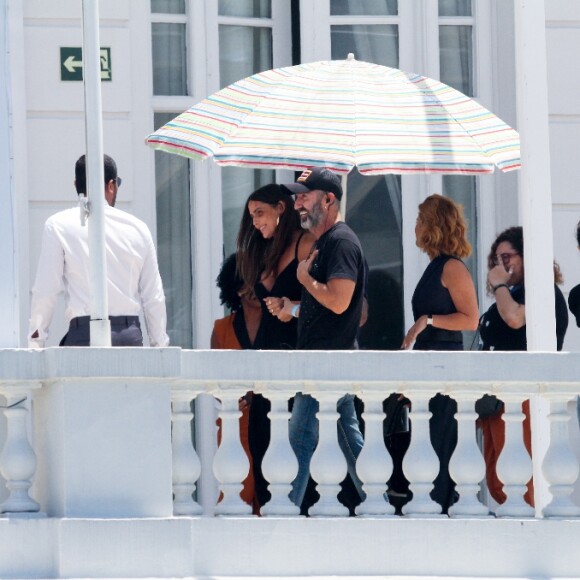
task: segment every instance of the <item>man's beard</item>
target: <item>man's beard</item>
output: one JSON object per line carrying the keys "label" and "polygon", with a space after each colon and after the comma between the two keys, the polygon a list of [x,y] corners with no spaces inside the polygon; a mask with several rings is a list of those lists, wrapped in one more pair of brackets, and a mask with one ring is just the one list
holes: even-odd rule
{"label": "man's beard", "polygon": [[301,228],[309,230],[319,227],[322,222],[324,218],[324,212],[322,206],[321,199],[319,199],[312,209],[307,215],[305,219],[301,220]]}

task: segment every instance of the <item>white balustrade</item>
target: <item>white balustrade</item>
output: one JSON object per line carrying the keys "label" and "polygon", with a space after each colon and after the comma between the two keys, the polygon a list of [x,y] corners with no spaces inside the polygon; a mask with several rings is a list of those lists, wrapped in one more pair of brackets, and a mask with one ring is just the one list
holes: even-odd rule
{"label": "white balustrade", "polygon": [[383,401],[386,397],[384,393],[363,391],[360,396],[364,403],[365,439],[364,445],[356,463],[357,474],[363,483],[363,488],[367,497],[355,510],[357,515],[366,516],[394,516],[395,511],[386,498],[387,482],[390,478],[393,470],[393,463],[390,455],[385,445],[383,426],[385,415],[383,408]]}
{"label": "white balustrade", "polygon": [[[497,370],[506,359],[500,354],[492,358],[481,353],[457,357],[458,364],[439,364],[453,355],[404,356],[393,353],[350,353],[348,360],[332,353],[245,353],[207,353],[190,351],[179,356],[188,357],[187,371],[180,375],[175,386],[169,387],[164,375],[176,376],[163,369],[159,390],[171,388],[173,514],[177,516],[199,516],[203,510],[193,498],[207,459],[211,462],[222,493],[215,514],[232,516],[251,515],[251,507],[240,498],[243,483],[251,465],[241,444],[238,399],[254,387],[271,401],[271,442],[261,466],[273,498],[261,509],[264,516],[297,516],[300,510],[287,498],[298,466],[289,441],[287,401],[303,385],[318,401],[319,441],[311,461],[311,471],[321,498],[309,511],[312,516],[347,516],[349,511],[337,499],[341,482],[347,474],[347,464],[337,436],[337,402],[346,392],[359,393],[365,405],[366,438],[356,466],[367,497],[356,510],[357,516],[390,517],[395,513],[384,494],[394,465],[384,444],[382,403],[395,388],[411,400],[411,442],[402,464],[414,498],[402,508],[406,518],[442,517],[440,506],[429,497],[440,465],[430,440],[428,401],[438,392],[450,394],[457,402],[458,444],[450,462],[450,474],[456,483],[460,500],[448,511],[453,518],[487,517],[489,509],[478,500],[479,485],[485,476],[485,464],[475,438],[475,401],[485,392],[493,392],[504,401],[505,443],[497,464],[497,473],[508,499],[494,511],[497,517],[534,518],[534,509],[523,500],[534,462],[541,458],[531,458],[524,446],[521,403],[535,393],[551,402],[548,420],[532,426],[544,433],[549,443],[542,470],[553,500],[541,512],[544,518],[580,518],[580,509],[570,497],[580,472],[579,462],[570,448],[568,404],[580,391],[568,364],[558,367],[562,357],[538,353],[515,358],[511,371],[517,375],[508,380]],[[0,384],[0,393],[5,399],[6,436],[0,456],[0,472],[6,481],[7,499],[0,506],[0,514],[37,514],[41,506],[29,495],[34,480],[43,506],[47,497],[54,502],[60,490],[47,487],[41,476],[50,472],[50,460],[58,460],[58,442],[52,442],[51,455],[43,453],[38,468],[31,434],[53,418],[48,411],[42,425],[30,425],[32,392],[41,387],[41,366],[30,380],[19,379],[14,385],[5,376]],[[191,441],[192,414],[190,400],[200,392],[220,400],[221,443],[216,453],[200,450],[201,461]],[[79,384],[93,380],[95,372],[83,379],[75,366],[70,372]],[[159,463],[169,467],[169,445],[162,457]],[[53,381],[59,367],[52,364],[47,380]],[[238,362],[229,367],[222,364],[231,357]],[[40,401],[47,402],[38,395],[34,405],[38,414]],[[167,499],[170,506],[169,485],[163,485]],[[115,357],[121,354],[114,350],[102,356]],[[552,384],[547,378],[553,375],[561,378]],[[26,375],[24,362],[17,372]],[[102,380],[118,381],[117,375]],[[568,353],[567,360],[580,360]],[[381,381],[389,372],[389,383]],[[529,371],[524,362],[533,361]],[[66,441],[75,434],[63,434]]]}
{"label": "white balustrade", "polygon": [[35,453],[30,443],[28,435],[30,414],[28,405],[32,398],[33,389],[40,387],[39,382],[23,387],[3,390],[2,393],[6,400],[6,406],[2,409],[6,418],[7,430],[5,443],[0,458],[0,472],[6,481],[6,486],[9,492],[9,496],[0,506],[0,513],[16,513],[39,512],[40,508],[39,503],[30,497],[29,492],[36,469],[37,463]]}
{"label": "white balustrade", "polygon": [[270,421],[270,441],[268,449],[262,461],[262,473],[269,484],[268,488],[271,494],[271,498],[261,509],[261,515],[266,516],[280,515],[289,516],[300,515],[300,509],[288,497],[292,488],[291,484],[298,472],[298,462],[289,441],[289,419],[291,415],[288,411],[288,394],[271,391],[261,391],[271,402],[271,410],[268,414]]}
{"label": "white balustrade", "polygon": [[317,490],[320,495],[319,501],[310,508],[308,513],[312,516],[348,516],[350,511],[336,498],[341,489],[340,484],[347,474],[347,463],[338,442],[337,433],[337,421],[339,417],[337,410],[337,401],[345,394],[332,391],[317,392],[315,397],[319,403],[319,411],[317,415],[319,423],[319,441],[311,460],[310,470],[312,478],[317,482]]}
{"label": "white balustrade", "polygon": [[249,389],[240,387],[226,390],[220,390],[218,394],[221,404],[219,415],[221,422],[221,442],[214,459],[213,467],[215,476],[220,484],[220,489],[223,495],[216,508],[216,515],[249,515],[253,512],[251,506],[244,502],[240,495],[243,486],[242,482],[249,474],[250,464],[247,456],[240,441],[240,428],[239,419],[242,414],[239,410],[239,400]]}
{"label": "white balustrade", "polygon": [[474,410],[476,401],[484,395],[486,391],[468,390],[454,390],[448,394],[457,401],[458,410],[455,416],[458,423],[458,442],[449,464],[449,472],[456,485],[456,489],[459,495],[458,501],[448,509],[451,517],[480,517],[489,516],[489,509],[481,503],[478,497],[480,489],[480,483],[485,476],[485,461],[477,444],[475,422],[477,415]]}
{"label": "white balustrade", "polygon": [[546,479],[549,485],[549,490],[553,497],[552,501],[543,509],[543,516],[547,518],[557,518],[580,517],[580,507],[574,505],[570,498],[573,488],[579,473],[579,465],[576,456],[570,448],[568,430],[568,424],[571,419],[567,409],[568,403],[573,397],[568,393],[553,393],[548,396],[550,403],[550,412],[548,416],[550,435],[550,443],[542,467]]}
{"label": "white balustrade", "polygon": [[192,498],[196,488],[196,483],[201,473],[201,462],[192,444],[192,424],[193,414],[191,410],[191,402],[194,392],[172,392],[172,459],[173,481],[173,508],[175,516],[200,515],[203,511],[201,506]]}
{"label": "white balustrade", "polygon": [[411,442],[403,461],[403,471],[410,484],[410,488],[413,494],[413,499],[402,508],[403,514],[413,517],[447,517],[441,515],[441,506],[430,498],[430,493],[433,488],[433,482],[439,472],[439,461],[435,451],[432,446],[430,439],[429,420],[432,414],[429,410],[429,401],[438,392],[434,390],[409,390],[404,393],[412,402],[410,414],[411,430]]}
{"label": "white balustrade", "polygon": [[524,495],[527,490],[527,484],[532,476],[532,461],[524,443],[523,430],[523,421],[525,416],[522,412],[522,404],[528,397],[520,393],[503,393],[499,396],[504,403],[504,412],[502,416],[505,426],[505,443],[498,460],[496,468],[498,477],[503,483],[506,496],[506,501],[496,509],[496,515],[506,517],[533,517],[534,509],[525,502]]}

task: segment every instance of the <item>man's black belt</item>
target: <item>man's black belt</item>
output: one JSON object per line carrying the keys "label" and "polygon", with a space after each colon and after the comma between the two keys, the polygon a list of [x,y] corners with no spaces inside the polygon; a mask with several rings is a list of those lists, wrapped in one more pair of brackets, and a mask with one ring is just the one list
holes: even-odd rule
{"label": "man's black belt", "polygon": [[[139,324],[139,316],[108,316],[112,326],[125,326],[127,327],[135,323]],[[90,316],[82,316],[71,319],[69,327],[72,328],[76,328],[90,325]]]}

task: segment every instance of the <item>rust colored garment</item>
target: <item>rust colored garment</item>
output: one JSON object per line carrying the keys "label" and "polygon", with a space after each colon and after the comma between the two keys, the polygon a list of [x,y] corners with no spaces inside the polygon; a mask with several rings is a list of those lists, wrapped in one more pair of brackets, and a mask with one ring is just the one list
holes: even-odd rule
{"label": "rust colored garment", "polygon": [[[250,464],[249,474],[243,482],[243,487],[240,496],[247,503],[251,505],[254,514],[259,515],[259,505],[255,494],[254,471],[253,461],[249,445],[249,405],[242,410],[242,415],[240,418],[240,440]],[[234,330],[234,321],[237,313],[233,313],[228,316],[214,321],[214,332],[215,348],[220,349],[228,349],[241,350],[242,348]],[[218,446],[221,442],[221,422],[218,418]]]}
{"label": "rust colored garment", "polygon": [[214,336],[216,343],[216,349],[228,349],[241,350],[242,348],[235,332],[234,325],[234,321],[237,313],[233,313],[228,316],[214,321]]}
{"label": "rust colored garment", "polygon": [[[503,483],[498,477],[496,470],[497,462],[505,443],[505,424],[503,420],[503,415],[504,411],[502,406],[502,410],[494,414],[484,418],[479,418],[478,423],[482,429],[483,437],[483,445],[484,457],[486,465],[486,479],[489,492],[497,503],[502,504],[506,501],[507,497],[503,490]],[[524,444],[531,458],[531,439],[530,406],[528,399],[522,405],[522,410],[525,416],[523,423],[523,432]],[[534,508],[534,499],[533,478],[527,483],[527,490],[524,496],[525,501]]]}

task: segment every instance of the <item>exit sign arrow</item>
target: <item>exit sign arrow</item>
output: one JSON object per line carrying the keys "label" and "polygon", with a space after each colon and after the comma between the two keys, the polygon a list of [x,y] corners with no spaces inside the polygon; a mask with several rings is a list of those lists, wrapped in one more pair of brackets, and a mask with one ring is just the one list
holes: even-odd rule
{"label": "exit sign arrow", "polygon": [[71,55],[65,60],[63,64],[66,69],[71,73],[76,73],[75,68],[79,68],[79,66],[82,70],[83,63],[82,60],[75,60],[75,56]]}

